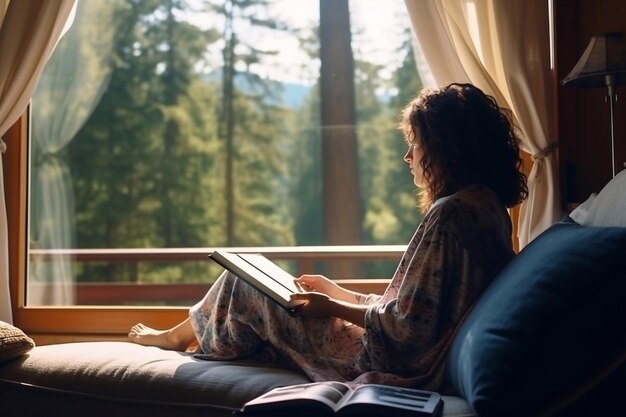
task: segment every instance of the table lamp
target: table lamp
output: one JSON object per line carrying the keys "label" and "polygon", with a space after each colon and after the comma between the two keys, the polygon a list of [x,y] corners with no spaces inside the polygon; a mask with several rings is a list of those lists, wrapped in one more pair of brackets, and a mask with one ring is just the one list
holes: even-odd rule
{"label": "table lamp", "polygon": [[616,86],[626,83],[626,44],[624,40],[624,34],[619,32],[609,32],[593,36],[582,56],[570,72],[560,83],[565,86],[590,88],[607,87],[607,97],[610,108],[611,149],[612,155],[612,173],[615,178],[615,144],[614,121],[614,103],[617,99]]}

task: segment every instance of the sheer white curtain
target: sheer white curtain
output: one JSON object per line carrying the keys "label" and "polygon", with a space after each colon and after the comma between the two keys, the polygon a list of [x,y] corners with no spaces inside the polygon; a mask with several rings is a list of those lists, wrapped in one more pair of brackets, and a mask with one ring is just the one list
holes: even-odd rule
{"label": "sheer white curtain", "polygon": [[548,1],[542,0],[405,0],[419,45],[437,84],[441,85],[451,82],[470,82],[496,98],[499,104],[511,109],[522,134],[523,148],[532,156],[533,164],[529,176],[529,198],[523,203],[520,214],[518,237],[521,249],[562,215],[555,149],[557,144],[551,136],[554,131],[552,126],[550,44]]}
{"label": "sheer white curtain", "polygon": [[[5,11],[0,28],[0,138],[4,135],[9,128],[25,110],[44,66],[62,32],[76,0],[58,0],[54,1],[40,0],[0,0],[0,13]],[[0,320],[12,323],[12,316],[9,287],[8,260],[8,236],[1,157],[0,158]],[[12,145],[1,142],[0,147]]]}
{"label": "sheer white curtain", "polygon": [[[4,181],[2,161],[2,156],[6,150],[6,145],[0,136],[0,320],[12,323],[12,314],[10,298],[8,264],[8,229],[6,211],[6,206],[4,188]],[[3,22],[6,12],[9,0],[0,0],[0,22]],[[5,133],[6,129],[1,132]]]}
{"label": "sheer white curtain", "polygon": [[[107,87],[111,72],[111,58],[113,47],[114,26],[112,22],[115,5],[111,0],[105,2],[85,1],[77,3],[76,14],[72,27],[64,36],[44,70],[32,100],[32,129],[30,227],[31,244],[43,249],[62,249],[75,247],[74,203],[71,174],[62,152],[89,117]],[[29,270],[28,305],[74,305],[74,280],[71,260],[61,256],[48,262],[32,263]]]}

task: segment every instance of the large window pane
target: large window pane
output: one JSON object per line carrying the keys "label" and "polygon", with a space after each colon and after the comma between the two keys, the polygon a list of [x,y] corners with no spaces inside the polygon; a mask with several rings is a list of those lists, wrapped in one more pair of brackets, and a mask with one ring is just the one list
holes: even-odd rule
{"label": "large window pane", "polygon": [[[197,0],[79,1],[74,22],[48,64],[32,101],[30,152],[30,245],[27,301],[28,305],[122,304],[189,305],[221,271],[206,260],[206,253],[214,247],[233,247],[264,251],[294,273],[317,272],[336,278],[389,278],[398,247],[381,248],[370,245],[404,245],[420,219],[410,175],[402,159],[406,147],[396,126],[401,107],[421,86],[414,62],[408,21],[403,2],[376,0],[350,2],[349,31],[331,37],[330,46],[337,49],[338,36],[351,36],[343,53],[353,55],[352,73],[334,74],[320,81],[320,3],[316,0],[201,1]],[[340,95],[354,86],[354,124],[321,125],[322,107],[342,104],[320,100],[321,83],[334,82],[330,90]],[[354,210],[342,213],[342,205],[327,201],[325,188],[353,186]],[[338,164],[355,156],[356,170],[345,177],[325,177],[331,158]],[[329,240],[338,223],[329,223],[330,212],[339,219],[352,220],[357,232]],[[356,245],[343,261],[328,244]],[[323,151],[323,140],[335,145],[352,138],[351,147],[331,146],[330,156]],[[325,111],[344,111],[338,106]]]}

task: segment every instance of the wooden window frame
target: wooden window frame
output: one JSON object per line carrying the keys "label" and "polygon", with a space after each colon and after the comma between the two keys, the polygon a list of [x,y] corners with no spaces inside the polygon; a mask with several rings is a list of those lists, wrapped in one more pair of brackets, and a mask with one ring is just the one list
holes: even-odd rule
{"label": "wooden window frame", "polygon": [[[47,306],[26,306],[26,289],[28,193],[28,111],[3,136],[8,148],[3,159],[6,203],[9,239],[9,282],[14,323],[41,344],[77,341],[100,340],[125,340],[128,329],[136,323],[142,322],[157,328],[168,328],[185,319],[188,313],[188,307],[163,307],[69,306],[65,307]],[[342,280],[342,286],[361,292],[382,292],[388,280],[356,280]],[[519,214],[519,207],[515,207],[511,212],[514,228],[513,239],[514,245],[517,249],[517,221]]]}
{"label": "wooden window frame", "polygon": [[113,306],[91,307],[31,307],[25,305],[26,293],[27,234],[28,200],[27,196],[28,160],[28,114],[24,113],[5,135],[4,139],[7,144],[7,150],[3,158],[9,241],[9,282],[14,323],[41,344],[65,341],[112,339],[124,338],[131,326],[139,321],[161,328],[167,328],[187,318],[187,309],[180,307],[117,307]]}
{"label": "wooden window frame", "polygon": [[[3,137],[8,147],[3,159],[6,203],[9,239],[9,281],[14,324],[23,330],[39,344],[96,340],[125,340],[129,328],[140,321],[156,328],[168,328],[185,319],[188,313],[188,307],[156,307],[140,306],[136,307],[98,306],[26,306],[26,297],[28,195],[28,111],[20,118]],[[353,290],[365,292],[382,292],[389,280],[342,280],[342,285]]]}

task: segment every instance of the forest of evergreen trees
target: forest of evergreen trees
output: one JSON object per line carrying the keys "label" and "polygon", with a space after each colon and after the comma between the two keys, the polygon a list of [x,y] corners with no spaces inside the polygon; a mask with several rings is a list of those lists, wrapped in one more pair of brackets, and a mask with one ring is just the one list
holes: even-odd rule
{"label": "forest of evergreen trees", "polygon": [[[319,59],[319,27],[295,28],[260,11],[271,7],[271,0],[126,0],[116,3],[111,29],[113,42],[110,76],[107,87],[87,121],[59,154],[64,158],[71,174],[75,216],[74,235],[76,248],[146,248],[327,245],[323,188],[333,185],[322,180],[325,166],[321,145],[324,129],[320,127],[320,83],[300,89],[306,93],[296,106],[283,100],[285,84],[259,75],[252,69],[273,52],[258,49],[238,31],[245,19],[247,27],[296,38],[310,55],[311,65]],[[384,66],[354,54],[355,125],[351,133],[356,134],[358,173],[347,181],[357,187],[360,241],[350,244],[401,244],[407,241],[421,217],[416,204],[416,191],[403,158],[406,148],[397,125],[400,110],[421,86],[412,49],[408,22],[403,22],[406,41],[396,46],[404,58],[389,81],[380,76]],[[124,264],[86,264],[77,269],[77,281],[103,281],[107,280],[169,282],[202,280],[206,270],[190,265],[153,265],[142,271]],[[183,17],[198,12],[218,15],[220,27],[201,28]],[[221,66],[207,75],[206,51],[210,47],[222,50]],[[78,2],[80,6],[94,0]]]}

